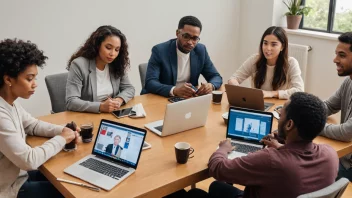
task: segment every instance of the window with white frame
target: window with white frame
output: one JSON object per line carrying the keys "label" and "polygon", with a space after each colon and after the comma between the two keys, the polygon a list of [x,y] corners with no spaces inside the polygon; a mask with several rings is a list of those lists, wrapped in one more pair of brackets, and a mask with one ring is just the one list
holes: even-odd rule
{"label": "window with white frame", "polygon": [[301,29],[305,29],[333,33],[338,33],[352,31],[352,0],[303,0],[302,3],[303,4],[312,8],[312,9],[308,15],[303,17],[300,27]]}

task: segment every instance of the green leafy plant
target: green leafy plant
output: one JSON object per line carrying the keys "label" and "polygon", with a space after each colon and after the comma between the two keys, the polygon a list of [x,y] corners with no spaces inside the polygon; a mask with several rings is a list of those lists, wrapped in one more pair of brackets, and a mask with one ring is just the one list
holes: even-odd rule
{"label": "green leafy plant", "polygon": [[301,5],[301,0],[284,0],[283,2],[286,6],[288,8],[289,12],[285,13],[286,17],[288,15],[308,15],[312,8],[307,6]]}

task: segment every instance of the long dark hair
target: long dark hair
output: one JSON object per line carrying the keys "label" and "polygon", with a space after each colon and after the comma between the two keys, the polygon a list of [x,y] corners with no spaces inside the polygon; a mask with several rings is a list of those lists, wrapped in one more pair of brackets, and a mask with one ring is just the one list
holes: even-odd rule
{"label": "long dark hair", "polygon": [[267,60],[264,55],[262,48],[264,40],[264,38],[268,35],[272,35],[276,36],[281,43],[283,47],[282,51],[280,53],[276,62],[276,64],[273,78],[272,83],[273,90],[277,90],[278,88],[286,83],[287,79],[286,72],[287,74],[288,64],[288,39],[286,33],[284,29],[280,27],[272,26],[267,29],[262,36],[259,48],[259,56],[256,62],[256,71],[257,69],[254,79],[254,84],[256,88],[260,89],[263,84],[264,84],[266,75],[266,68]]}
{"label": "long dark hair", "polygon": [[119,37],[121,41],[121,45],[119,53],[117,57],[113,61],[110,65],[110,72],[116,77],[120,77],[124,75],[126,70],[130,65],[130,61],[128,55],[129,55],[128,50],[128,46],[125,35],[119,30],[114,27],[110,26],[100,26],[96,31],[92,33],[83,46],[80,47],[77,52],[73,54],[68,62],[67,69],[68,71],[70,68],[71,62],[75,59],[79,57],[84,57],[88,59],[95,59],[99,55],[99,51],[101,44],[105,39],[106,37],[111,36],[115,36]]}

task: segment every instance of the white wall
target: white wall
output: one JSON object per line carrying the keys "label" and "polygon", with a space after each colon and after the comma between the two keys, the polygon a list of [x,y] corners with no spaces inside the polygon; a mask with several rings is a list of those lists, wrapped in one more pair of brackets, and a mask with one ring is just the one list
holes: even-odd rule
{"label": "white wall", "polygon": [[230,74],[235,70],[229,66],[238,62],[238,51],[240,0],[223,0],[219,1],[207,0],[195,0],[191,1],[183,0],[174,1],[156,0],[141,1],[131,0],[107,0],[103,1],[87,0],[79,0],[71,1],[67,0],[57,1],[35,0],[27,1],[14,0],[0,2],[0,39],[17,37],[26,40],[30,40],[38,45],[49,58],[47,65],[43,70],[39,70],[38,87],[35,94],[28,100],[21,100],[22,106],[35,116],[48,114],[51,108],[49,96],[44,81],[45,75],[64,72],[68,59],[98,26],[107,24],[115,26],[123,32],[127,37],[130,48],[130,55],[131,65],[130,78],[139,95],[141,88],[138,70],[138,64],[149,61],[152,46],[159,43],[175,37],[175,32],[180,18],[186,15],[193,15],[199,18],[203,24],[203,30],[201,36],[201,43],[205,44],[212,60],[226,81]]}
{"label": "white wall", "polygon": [[[259,0],[241,0],[240,24],[239,41],[239,46],[237,47],[237,51],[239,56],[237,64],[232,67],[232,73],[234,73],[248,57],[255,53],[258,53],[260,41],[262,35],[267,28],[271,26],[273,18],[271,14],[273,11],[273,0],[257,1]],[[245,86],[250,86],[250,78],[241,84]]]}
{"label": "white wall", "polygon": [[[145,1],[127,0],[116,0],[96,1],[92,0],[60,1],[52,1],[38,0],[26,1],[15,0],[11,1],[2,1],[0,5],[0,39],[16,37],[34,42],[42,49],[49,58],[47,65],[44,70],[39,70],[38,82],[39,86],[35,94],[28,100],[20,100],[24,107],[35,116],[48,114],[51,108],[49,98],[44,81],[44,77],[49,74],[65,72],[67,60],[98,26],[108,24],[115,26],[126,34],[130,48],[130,54],[131,64],[130,77],[138,95],[141,88],[137,64],[147,62],[150,56],[152,46],[159,43],[175,37],[175,33],[180,17],[187,15],[195,15],[203,22],[203,29],[200,42],[206,45],[212,60],[226,82],[232,73],[252,54],[258,52],[260,39],[265,29],[272,25],[286,26],[286,22],[283,14],[287,11],[281,0],[224,0],[220,1],[206,0],[196,0],[192,1],[182,0],[176,1],[154,0]],[[324,99],[331,95],[339,86],[343,79],[337,76],[335,68],[332,62],[337,41],[300,35],[289,34],[289,42],[301,44],[311,45],[313,49],[309,54],[306,82],[306,90]]]}
{"label": "white wall", "polygon": [[241,0],[240,25],[240,45],[238,46],[239,58],[241,64],[244,61],[251,55],[255,53],[258,53],[260,41],[262,35],[266,29],[272,25],[272,17],[271,13],[273,12],[273,0],[257,1],[259,0]]}

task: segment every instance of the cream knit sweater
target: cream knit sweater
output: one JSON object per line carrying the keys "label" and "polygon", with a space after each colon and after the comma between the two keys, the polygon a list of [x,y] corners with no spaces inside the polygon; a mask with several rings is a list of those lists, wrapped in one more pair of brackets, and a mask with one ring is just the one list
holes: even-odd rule
{"label": "cream knit sweater", "polygon": [[[288,99],[293,93],[301,91],[302,93],[304,90],[304,83],[301,77],[301,71],[297,60],[293,57],[289,57],[288,61],[289,65],[287,73],[287,82],[278,89],[279,99]],[[254,88],[254,81],[253,81],[256,71],[256,67],[255,63],[259,55],[258,54],[254,54],[246,60],[236,72],[232,75],[230,79],[236,79],[238,82],[240,84],[249,77],[252,77],[252,82],[251,84]],[[265,81],[261,88],[263,90],[269,91],[273,91],[272,85],[271,85],[275,69],[275,66],[267,66]]]}
{"label": "cream knit sweater", "polygon": [[[35,170],[53,156],[62,150],[66,142],[62,136],[57,136],[63,131],[63,126],[56,125],[40,121],[34,118],[22,108],[20,104],[15,101],[13,106],[9,104],[0,96],[0,198],[9,198],[16,197],[19,190],[28,177],[26,171]],[[26,144],[26,135],[32,135],[48,137],[55,137],[45,142],[43,145],[41,145],[33,148]]]}

